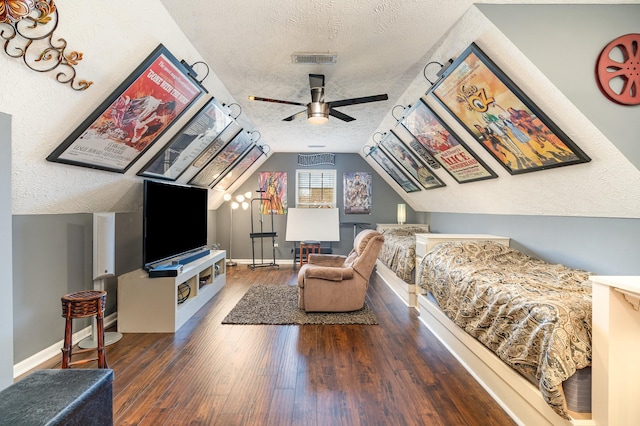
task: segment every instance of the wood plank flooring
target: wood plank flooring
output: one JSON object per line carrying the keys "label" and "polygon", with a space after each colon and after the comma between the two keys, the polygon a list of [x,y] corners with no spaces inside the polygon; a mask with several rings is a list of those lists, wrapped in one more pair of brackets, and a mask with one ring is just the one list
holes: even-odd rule
{"label": "wood plank flooring", "polygon": [[[113,392],[114,424],[119,425],[467,425],[511,425],[515,424],[497,404],[419,321],[417,310],[407,307],[385,284],[373,277],[366,299],[378,317],[379,326],[346,326],[308,325],[302,326],[222,325],[222,320],[252,284],[296,284],[297,271],[286,265],[252,270],[245,265],[228,268],[226,287],[175,334],[125,334],[123,339],[107,348],[107,358],[115,376]],[[59,368],[60,360],[55,358],[37,368]],[[95,363],[88,363],[83,368],[95,368]]]}

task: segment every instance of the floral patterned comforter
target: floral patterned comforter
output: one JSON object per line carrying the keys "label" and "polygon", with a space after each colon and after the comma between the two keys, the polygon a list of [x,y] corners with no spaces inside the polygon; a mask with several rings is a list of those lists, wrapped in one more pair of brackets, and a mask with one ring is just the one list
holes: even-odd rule
{"label": "floral patterned comforter", "polygon": [[427,233],[428,230],[417,227],[406,227],[402,228],[396,228],[386,229],[379,231],[384,235],[385,240],[377,258],[396,274],[399,278],[408,283],[413,284],[414,280],[413,272],[415,268],[415,250],[416,246],[415,233]]}
{"label": "floral patterned comforter", "polygon": [[481,342],[515,370],[528,377],[535,377],[543,398],[562,417],[569,418],[561,384],[576,371],[591,364],[591,350],[592,298],[588,272],[549,263],[526,255],[512,248],[487,241],[470,242],[447,242],[434,247],[424,258],[417,271],[417,283],[425,290],[432,294],[444,313],[469,334]]}

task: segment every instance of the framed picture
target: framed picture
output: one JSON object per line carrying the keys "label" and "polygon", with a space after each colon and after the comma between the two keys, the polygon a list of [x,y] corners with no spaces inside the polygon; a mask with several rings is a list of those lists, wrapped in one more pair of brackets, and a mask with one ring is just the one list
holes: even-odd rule
{"label": "framed picture", "polygon": [[262,200],[260,208],[260,214],[265,215],[273,214],[276,215],[282,215],[287,214],[288,207],[287,194],[287,172],[269,172],[259,172],[259,188]]}
{"label": "framed picture", "polygon": [[196,82],[189,77],[187,71],[180,63],[161,43],[94,112],[59,146],[48,156],[46,160],[123,173],[177,120],[204,91]]}
{"label": "framed picture", "polygon": [[259,145],[254,145],[254,146],[223,175],[222,175],[213,183],[212,187],[226,191],[240,177],[247,171],[264,152]]}
{"label": "framed picture", "polygon": [[496,174],[490,169],[468,148],[421,98],[405,115],[401,123],[412,135],[414,139],[410,145],[419,155],[424,150],[433,158],[459,183],[464,183],[487,179],[496,178]]}
{"label": "framed picture", "polygon": [[[249,133],[241,130],[234,137],[231,141],[227,144],[205,165],[201,157],[210,157],[209,153],[205,151],[193,162],[202,169],[193,177],[189,183],[191,185],[206,187],[210,186],[232,166],[232,164],[254,143]],[[201,163],[204,167],[200,166]]]}
{"label": "framed picture", "polygon": [[391,157],[395,159],[397,163],[401,165],[408,173],[426,189],[431,189],[446,186],[426,165],[411,151],[395,133],[391,130],[380,142],[379,144],[387,153]]}
{"label": "framed picture", "polygon": [[402,169],[398,166],[378,147],[372,147],[366,155],[374,159],[383,169],[387,173],[391,176],[394,180],[404,191],[408,193],[420,191],[420,189],[407,175]]}
{"label": "framed picture", "polygon": [[137,175],[175,181],[193,162],[204,150],[208,148],[233,121],[231,117],[224,112],[223,107],[216,99],[211,98],[196,114]]}
{"label": "framed picture", "polygon": [[370,173],[364,172],[346,172],[343,174],[344,214],[371,214],[372,200],[372,177]]}
{"label": "framed picture", "polygon": [[429,91],[474,137],[510,174],[518,174],[587,162],[591,159],[529,99],[480,49],[477,45],[472,44],[451,65]]}

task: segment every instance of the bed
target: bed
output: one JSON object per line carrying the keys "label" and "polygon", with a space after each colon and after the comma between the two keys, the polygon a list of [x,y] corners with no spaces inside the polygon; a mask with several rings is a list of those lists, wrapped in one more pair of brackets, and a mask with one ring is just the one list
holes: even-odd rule
{"label": "bed", "polygon": [[391,224],[378,224],[376,230],[384,235],[385,241],[378,256],[376,272],[391,289],[410,307],[417,307],[417,297],[418,289],[415,283],[416,249],[416,234],[430,232],[427,224],[405,224],[401,225]]}
{"label": "bed", "polygon": [[482,240],[444,242],[435,246],[423,258],[416,271],[416,282],[420,289],[418,300],[421,320],[448,348],[509,413],[515,419],[523,424],[574,424],[590,417],[591,403],[590,377],[591,353],[591,286],[588,272],[548,263],[526,255],[503,244]]}

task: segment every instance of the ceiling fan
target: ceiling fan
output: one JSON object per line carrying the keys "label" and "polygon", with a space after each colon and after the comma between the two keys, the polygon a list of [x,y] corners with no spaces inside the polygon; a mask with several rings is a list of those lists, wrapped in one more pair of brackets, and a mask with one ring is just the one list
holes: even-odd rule
{"label": "ceiling fan", "polygon": [[329,102],[324,102],[324,84],[325,76],[321,74],[309,74],[309,81],[311,92],[311,102],[307,104],[296,102],[266,98],[253,96],[249,96],[249,100],[261,101],[293,105],[306,106],[306,109],[283,119],[283,121],[292,121],[305,115],[307,116],[309,122],[316,124],[323,124],[327,122],[330,115],[346,122],[354,121],[354,118],[334,109],[334,108],[351,105],[372,102],[387,100],[388,96],[387,94],[347,99]]}

